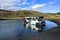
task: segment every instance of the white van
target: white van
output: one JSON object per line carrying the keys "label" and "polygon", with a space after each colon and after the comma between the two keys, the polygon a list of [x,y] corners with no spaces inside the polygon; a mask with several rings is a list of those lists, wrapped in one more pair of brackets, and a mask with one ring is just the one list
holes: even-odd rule
{"label": "white van", "polygon": [[43,31],[43,29],[45,25],[45,20],[43,18],[37,17],[26,17],[25,20],[26,21],[24,27],[25,25],[26,30],[28,28],[32,30],[30,31]]}

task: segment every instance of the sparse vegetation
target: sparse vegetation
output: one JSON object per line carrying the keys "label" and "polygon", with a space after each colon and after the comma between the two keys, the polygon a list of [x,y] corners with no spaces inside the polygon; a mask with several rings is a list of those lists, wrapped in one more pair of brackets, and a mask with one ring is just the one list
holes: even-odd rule
{"label": "sparse vegetation", "polygon": [[60,21],[60,12],[56,13],[52,14],[54,13],[44,13],[35,11],[27,10],[14,11],[1,10],[0,11],[0,19],[18,19],[22,18],[26,16],[44,16],[46,20],[47,19],[59,19]]}

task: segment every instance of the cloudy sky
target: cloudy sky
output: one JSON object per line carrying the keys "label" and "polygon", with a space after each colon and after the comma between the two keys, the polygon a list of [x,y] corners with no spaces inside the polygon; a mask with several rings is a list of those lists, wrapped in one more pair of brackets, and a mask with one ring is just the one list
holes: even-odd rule
{"label": "cloudy sky", "polygon": [[42,12],[51,12],[55,13],[56,12],[60,12],[60,0],[0,0],[0,9],[13,10],[11,11],[24,10],[34,10]]}

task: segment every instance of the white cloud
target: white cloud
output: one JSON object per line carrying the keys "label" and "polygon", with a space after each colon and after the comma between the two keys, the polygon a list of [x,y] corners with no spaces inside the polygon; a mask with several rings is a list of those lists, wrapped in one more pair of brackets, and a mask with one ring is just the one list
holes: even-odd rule
{"label": "white cloud", "polygon": [[35,0],[29,0],[32,2],[28,2],[28,0],[0,0],[0,9],[4,9],[11,10],[20,10],[25,8],[26,10],[25,6],[24,8],[22,8],[22,4],[23,6],[26,5],[34,4]]}
{"label": "white cloud", "polygon": [[11,3],[15,4],[13,3],[17,1],[15,0],[0,0],[0,6],[8,6],[13,4]]}
{"label": "white cloud", "polygon": [[7,9],[12,6],[15,5],[16,0],[0,0],[0,9]]}
{"label": "white cloud", "polygon": [[19,3],[16,5],[23,5],[21,4],[25,5],[23,4],[28,4],[27,0],[19,0],[15,3]]}
{"label": "white cloud", "polygon": [[36,10],[42,8],[43,8],[47,5],[45,4],[37,4],[33,5],[30,5],[32,6],[22,8],[22,10]]}
{"label": "white cloud", "polygon": [[47,6],[51,8],[55,7],[58,0],[50,0],[47,5],[49,5]]}
{"label": "white cloud", "polygon": [[30,7],[23,7],[25,8],[21,8],[21,10],[25,10]]}
{"label": "white cloud", "polygon": [[38,9],[42,8],[46,6],[46,4],[37,4],[30,7],[33,9]]}
{"label": "white cloud", "polygon": [[48,3],[48,7],[51,8],[55,7],[56,1],[52,1]]}

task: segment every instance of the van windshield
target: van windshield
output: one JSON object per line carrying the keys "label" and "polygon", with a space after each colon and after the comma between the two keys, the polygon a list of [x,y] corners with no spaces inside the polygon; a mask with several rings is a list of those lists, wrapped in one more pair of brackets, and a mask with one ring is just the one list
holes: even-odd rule
{"label": "van windshield", "polygon": [[32,18],[27,18],[27,20],[30,20]]}

